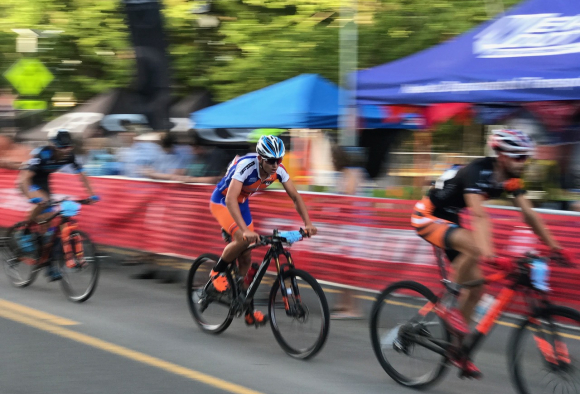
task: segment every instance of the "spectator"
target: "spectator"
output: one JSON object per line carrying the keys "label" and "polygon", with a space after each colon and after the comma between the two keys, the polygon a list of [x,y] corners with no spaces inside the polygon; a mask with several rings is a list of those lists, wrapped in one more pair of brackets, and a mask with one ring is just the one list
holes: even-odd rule
{"label": "spectator", "polygon": [[179,133],[176,139],[176,143],[174,146],[174,152],[181,157],[183,163],[184,171],[185,175],[185,169],[192,163],[194,155],[193,147],[189,144],[190,140],[189,136],[186,136],[181,133]]}
{"label": "spectator", "polygon": [[[332,159],[335,169],[338,173],[338,177],[336,178],[335,191],[337,193],[349,195],[356,195],[359,191],[361,182],[364,182],[368,176],[363,168],[352,166],[352,161],[347,153],[344,149],[337,145],[333,145],[331,148]],[[338,296],[338,300],[331,314],[331,319],[339,320],[350,319],[359,319],[363,317],[356,299],[353,290],[344,288]]]}
{"label": "spectator", "polygon": [[229,162],[227,155],[224,151],[216,147],[210,146],[203,142],[196,133],[193,133],[190,142],[194,155],[191,163],[186,169],[186,175],[179,180],[188,183],[210,183],[214,184],[219,182],[225,173]]}
{"label": "spectator", "polygon": [[176,142],[175,137],[168,132],[167,132],[161,140],[161,148],[163,149],[163,153],[157,157],[157,158],[153,163],[152,167],[146,170],[145,174],[152,179],[165,180],[179,180],[185,173],[185,167],[184,158],[182,155],[178,154],[175,148]]}
{"label": "spectator", "polygon": [[0,136],[0,168],[18,170],[29,158],[30,152],[30,148],[24,145],[14,143],[13,139],[9,137],[5,136]]}
{"label": "spectator", "polygon": [[121,136],[124,146],[118,150],[118,160],[122,165],[122,175],[129,177],[146,177],[147,168],[152,166],[159,156],[164,152],[157,142],[161,139],[159,133],[150,132],[138,135],[134,132],[130,131]]}

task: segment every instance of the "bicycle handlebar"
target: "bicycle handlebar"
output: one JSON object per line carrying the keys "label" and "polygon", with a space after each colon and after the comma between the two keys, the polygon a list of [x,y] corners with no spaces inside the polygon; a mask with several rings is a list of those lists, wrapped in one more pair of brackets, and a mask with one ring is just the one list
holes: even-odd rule
{"label": "bicycle handlebar", "polygon": [[86,205],[90,204],[93,200],[91,200],[91,198],[82,199],[78,200],[70,200],[67,198],[63,198],[65,199],[57,200],[49,200],[48,205],[51,206],[55,206],[66,201],[70,201],[81,204],[82,205]]}
{"label": "bicycle handlebar", "polygon": [[[513,271],[517,268],[521,268],[526,266],[530,264],[533,260],[538,259],[542,259],[553,263],[563,267],[574,267],[574,264],[570,261],[566,261],[556,257],[554,254],[542,254],[538,253],[528,252],[523,255],[511,256],[508,258],[499,258],[495,260],[501,260],[505,261],[496,264],[490,263],[493,267],[499,270]],[[507,267],[505,263],[507,259],[511,260],[511,267]]]}
{"label": "bicycle handlebar", "polygon": [[[267,236],[260,235],[260,240],[250,247],[264,246],[279,243],[286,243],[291,244],[298,241],[303,239],[305,237],[309,237],[309,233],[301,228],[297,231],[287,232],[279,232],[277,229],[273,230],[273,235]],[[296,236],[300,235],[300,238],[293,238],[294,234]]]}

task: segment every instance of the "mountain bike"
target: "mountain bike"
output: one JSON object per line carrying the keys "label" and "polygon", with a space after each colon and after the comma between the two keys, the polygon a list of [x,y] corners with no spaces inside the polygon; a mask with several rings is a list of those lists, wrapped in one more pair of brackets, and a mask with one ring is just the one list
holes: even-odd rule
{"label": "mountain bike", "polygon": [[[277,275],[272,285],[269,297],[268,308],[271,329],[278,343],[287,354],[297,359],[307,359],[317,354],[322,348],[328,336],[330,318],[328,305],[324,292],[314,277],[304,271],[295,268],[291,254],[283,247],[302,239],[306,234],[301,228],[300,231],[282,232],[274,230],[272,236],[261,236],[259,241],[247,249],[271,245],[247,290],[243,291],[241,285],[244,279],[239,275],[237,263],[232,263],[225,272],[230,288],[222,293],[217,293],[209,279],[209,273],[220,257],[214,254],[202,254],[193,263],[187,279],[187,299],[190,310],[195,321],[203,331],[214,334],[219,334],[228,328],[234,317],[241,317],[252,305],[253,298],[272,260],[276,263]],[[286,263],[280,264],[279,255],[285,256]]]}
{"label": "mountain bike", "polygon": [[[573,309],[550,303],[548,282],[549,270],[546,260],[530,253],[514,259],[514,270],[497,272],[480,279],[459,285],[449,281],[446,276],[443,252],[437,249],[438,263],[442,274],[445,290],[439,297],[423,284],[412,281],[403,281],[392,284],[379,295],[372,308],[370,323],[370,331],[373,350],[383,368],[395,381],[404,386],[423,389],[435,383],[442,378],[449,365],[450,356],[461,359],[472,356],[516,294],[521,292],[528,308],[513,330],[507,351],[509,372],[516,391],[521,394],[549,393],[580,393],[579,359],[575,354],[580,354],[580,313]],[[469,335],[460,341],[450,333],[439,313],[444,305],[452,300],[461,288],[470,288],[504,280],[505,285]]]}
{"label": "mountain bike", "polygon": [[[92,296],[96,288],[99,275],[99,266],[94,245],[87,234],[77,229],[76,222],[74,218],[80,211],[81,204],[87,204],[92,201],[88,199],[73,201],[65,199],[58,201],[53,201],[48,204],[49,208],[57,207],[56,211],[47,218],[31,223],[25,221],[17,223],[8,230],[5,237],[0,238],[1,254],[4,265],[5,271],[11,283],[16,287],[27,287],[33,283],[41,269],[52,265],[53,269],[58,269],[62,275],[61,286],[67,298],[74,302],[84,302]],[[67,239],[72,249],[75,267],[67,267],[62,241]],[[41,229],[50,227],[45,233]]]}

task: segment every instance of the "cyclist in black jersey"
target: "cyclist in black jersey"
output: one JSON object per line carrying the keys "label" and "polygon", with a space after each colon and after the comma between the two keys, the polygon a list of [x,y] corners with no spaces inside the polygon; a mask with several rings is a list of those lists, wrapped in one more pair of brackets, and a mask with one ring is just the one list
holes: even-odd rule
{"label": "cyclist in black jersey", "polygon": [[[70,133],[66,130],[61,129],[57,131],[56,135],[49,140],[50,145],[41,147],[36,149],[31,152],[31,158],[21,171],[18,182],[21,191],[35,207],[31,210],[27,219],[30,224],[35,219],[44,215],[50,213],[49,203],[51,195],[49,180],[49,176],[63,167],[70,164],[80,176],[83,183],[90,196],[90,198],[94,203],[100,199],[94,194],[88,179],[84,173],[81,165],[76,160],[73,152],[72,139]],[[60,279],[60,273],[56,272],[56,267],[51,266],[48,273],[50,278],[56,280]],[[42,228],[40,232],[45,233],[49,228]],[[23,234],[24,238],[30,234]],[[51,245],[45,245],[46,249]]]}
{"label": "cyclist in black jersey", "polygon": [[[445,250],[454,267],[453,281],[459,284],[483,278],[479,263],[480,259],[499,268],[508,269],[512,259],[495,257],[492,241],[491,223],[483,205],[485,200],[498,197],[505,192],[513,195],[515,205],[520,208],[524,219],[545,244],[550,247],[555,255],[562,260],[570,261],[569,256],[552,237],[540,218],[534,211],[530,202],[526,198],[521,177],[527,161],[534,151],[534,143],[526,134],[518,130],[497,130],[490,135],[489,143],[492,149],[497,153],[497,157],[487,157],[475,160],[465,167],[455,166],[444,173],[426,197],[415,205],[412,221],[412,225],[420,236],[432,244]],[[478,287],[465,292],[459,298],[459,308],[451,307],[443,312],[443,319],[460,338],[469,332],[468,322],[482,294],[482,288]],[[459,223],[459,212],[467,206],[471,209],[473,232],[461,227]],[[475,378],[482,375],[471,361],[463,360],[455,364]]]}

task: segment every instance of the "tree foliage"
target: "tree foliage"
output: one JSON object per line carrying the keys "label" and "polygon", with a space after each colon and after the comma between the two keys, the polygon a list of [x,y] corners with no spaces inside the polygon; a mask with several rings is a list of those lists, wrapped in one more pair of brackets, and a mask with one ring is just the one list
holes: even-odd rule
{"label": "tree foliage", "polygon": [[[214,0],[210,15],[220,19],[219,27],[200,27],[198,21],[207,16],[190,13],[196,2],[191,0],[162,0],[165,29],[170,48],[174,91],[181,95],[199,87],[210,88],[218,100],[225,100],[304,73],[318,73],[336,82],[339,78],[339,47],[340,7],[344,0]],[[118,0],[3,0],[0,9],[0,72],[6,71],[19,57],[28,55],[15,53],[16,34],[11,29],[33,29],[39,32],[55,29],[59,34],[42,34],[37,55],[57,77],[44,94],[48,96],[59,91],[73,92],[81,101],[109,88],[129,85],[136,64],[128,54],[131,46],[122,3]],[[358,0],[359,68],[366,68],[403,57],[456,36],[489,18],[485,7],[497,0]],[[503,0],[505,7],[515,4],[518,0]],[[9,87],[7,80],[1,79],[0,87]]]}

